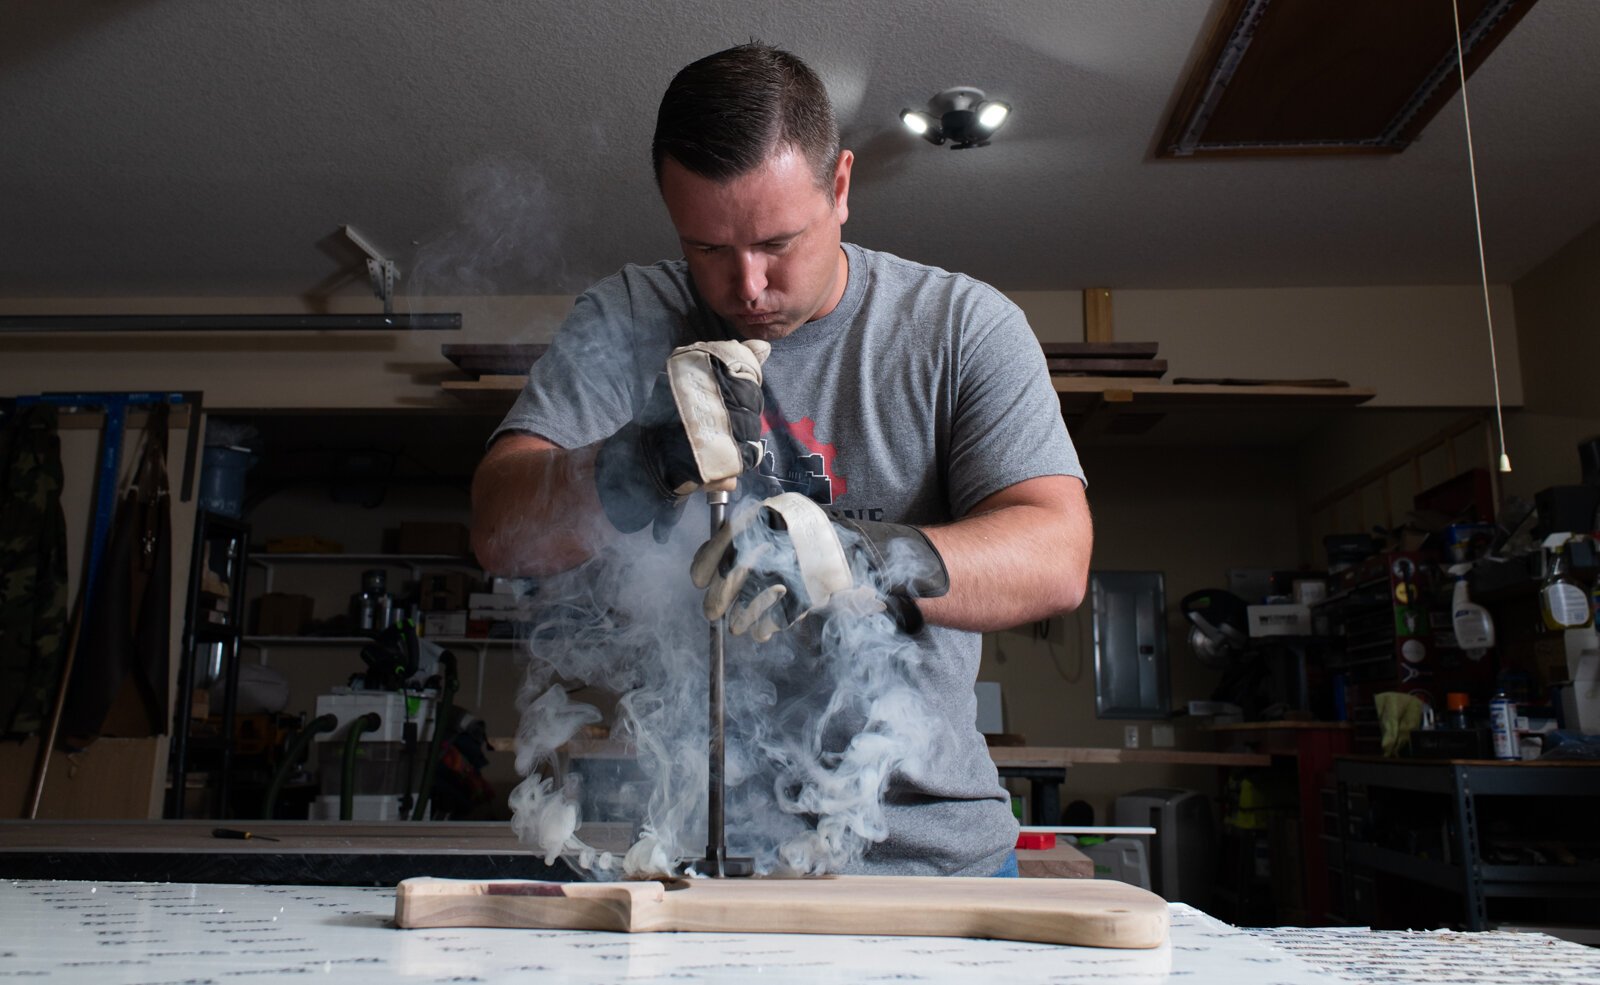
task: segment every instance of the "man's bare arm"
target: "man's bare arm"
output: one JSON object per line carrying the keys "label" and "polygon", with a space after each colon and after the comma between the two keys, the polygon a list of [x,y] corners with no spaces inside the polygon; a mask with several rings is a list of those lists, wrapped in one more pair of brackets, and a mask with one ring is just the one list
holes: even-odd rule
{"label": "man's bare arm", "polygon": [[534,435],[509,433],[497,439],[476,469],[472,485],[472,547],[481,566],[495,574],[544,576],[569,569],[590,557],[599,546],[616,534],[603,513],[594,483],[594,462],[598,444],[569,450]]}
{"label": "man's bare arm", "polygon": [[942,597],[918,600],[918,605],[928,623],[975,631],[993,631],[1031,622],[1077,608],[1085,595],[1092,542],[1092,523],[1084,487],[1078,479],[1067,476],[1044,476],[1019,482],[984,499],[965,518],[947,525],[923,528],[947,565],[951,590]]}

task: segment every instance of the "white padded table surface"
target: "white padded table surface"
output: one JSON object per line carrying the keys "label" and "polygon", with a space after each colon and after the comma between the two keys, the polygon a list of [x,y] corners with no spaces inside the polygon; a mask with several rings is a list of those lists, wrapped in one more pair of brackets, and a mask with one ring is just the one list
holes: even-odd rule
{"label": "white padded table surface", "polygon": [[[1590,949],[1538,935],[1380,935],[1365,931],[1240,931],[1179,903],[1172,906],[1171,944],[1152,951],[1125,951],[964,939],[732,934],[626,934],[527,930],[397,930],[391,925],[394,891],[386,888],[331,888],[0,880],[0,978],[105,985],[169,982],[303,981],[412,983],[458,981],[493,983],[707,982],[711,983],[1006,982],[1261,985],[1328,985],[1335,982],[1444,982],[1439,969],[1453,953],[1472,983],[1600,982],[1600,961]],[[1359,965],[1382,958],[1369,977]],[[1410,946],[1421,948],[1414,960],[1404,960]],[[1501,964],[1509,977],[1493,974]]]}

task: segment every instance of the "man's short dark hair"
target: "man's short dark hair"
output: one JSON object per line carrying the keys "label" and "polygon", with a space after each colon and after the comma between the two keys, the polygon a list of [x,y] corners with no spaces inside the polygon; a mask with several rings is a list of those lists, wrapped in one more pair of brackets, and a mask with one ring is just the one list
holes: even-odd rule
{"label": "man's short dark hair", "polygon": [[659,186],[664,159],[669,156],[693,173],[719,182],[755,171],[782,145],[792,145],[805,155],[819,187],[830,192],[840,148],[838,129],[826,91],[818,76],[798,57],[769,45],[752,42],[709,55],[685,67],[673,78],[660,104],[652,149],[656,177]]}

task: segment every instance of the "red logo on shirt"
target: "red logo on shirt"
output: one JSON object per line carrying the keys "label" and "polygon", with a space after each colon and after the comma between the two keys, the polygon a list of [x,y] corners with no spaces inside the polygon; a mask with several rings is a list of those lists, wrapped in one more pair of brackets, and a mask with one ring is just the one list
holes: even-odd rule
{"label": "red logo on shirt", "polygon": [[[814,420],[802,418],[794,422],[779,422],[776,429],[764,416],[763,421],[763,443],[767,447],[760,466],[761,473],[774,479],[786,489],[803,492],[821,505],[830,505],[846,493],[846,478],[836,473],[834,465],[836,450],[832,443],[823,443],[816,437]],[[781,458],[788,460],[781,467],[774,452],[774,445],[784,449]],[[799,456],[789,450],[796,445],[810,454]],[[790,440],[782,440],[774,431],[782,431]]]}

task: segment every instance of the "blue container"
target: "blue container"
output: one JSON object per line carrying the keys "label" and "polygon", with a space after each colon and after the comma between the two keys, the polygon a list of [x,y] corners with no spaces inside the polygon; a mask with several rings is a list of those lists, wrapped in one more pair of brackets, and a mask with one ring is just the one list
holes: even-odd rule
{"label": "blue container", "polygon": [[234,518],[242,518],[246,474],[258,459],[248,448],[233,446],[209,446],[204,449],[199,494],[199,507],[210,512]]}

